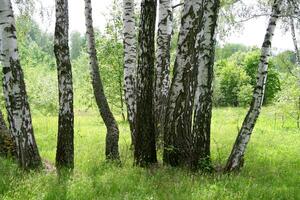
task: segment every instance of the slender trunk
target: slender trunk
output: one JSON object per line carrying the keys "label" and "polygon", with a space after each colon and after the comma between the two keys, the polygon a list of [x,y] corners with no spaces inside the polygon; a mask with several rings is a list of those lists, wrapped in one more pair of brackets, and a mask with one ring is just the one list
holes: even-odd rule
{"label": "slender trunk", "polygon": [[291,33],[293,41],[295,52],[296,56],[296,60],[299,67],[300,65],[300,53],[297,42],[295,27],[293,18],[291,17],[290,16],[290,21]]}
{"label": "slender trunk", "polygon": [[192,118],[194,99],[194,95],[195,89],[193,81],[193,74],[196,58],[195,43],[197,34],[200,28],[199,24],[202,18],[203,6],[203,2],[199,2],[198,0],[186,0],[184,6],[182,14],[181,25],[178,42],[177,53],[174,68],[174,72],[168,98],[168,103],[164,125],[164,150],[163,157],[164,163],[172,166],[185,165],[190,165],[192,144],[191,135]]}
{"label": "slender trunk", "polygon": [[99,68],[95,43],[95,39],[93,26],[92,13],[92,9],[91,0],[85,0],[85,10],[86,30],[88,49],[90,60],[90,69],[92,84],[97,105],[102,118],[105,124],[107,129],[106,140],[106,159],[119,160],[119,151],[118,147],[119,137],[119,131],[117,123],[109,107],[106,97],[104,93],[103,85],[101,79]]}
{"label": "slender trunk", "polygon": [[120,102],[121,110],[122,120],[125,121],[126,119],[125,115],[126,115],[124,111],[124,106],[123,91],[123,86],[122,82],[123,82],[122,76],[119,76],[118,80],[119,84],[119,88]]}
{"label": "slender trunk", "polygon": [[68,15],[68,0],[56,0],[56,19],[54,41],[54,51],[56,59],[58,75],[59,104],[59,111],[58,134],[57,146],[56,159],[56,165],[58,168],[62,167],[71,168],[71,170],[74,166],[74,124],[73,101],[73,94],[72,71],[68,41],[69,18]]}
{"label": "slender trunk", "polygon": [[0,112],[0,155],[8,156],[11,155],[15,156],[16,154],[16,148],[15,143],[13,140],[12,136],[9,131],[9,130],[6,125],[1,109]]}
{"label": "slender trunk", "polygon": [[244,154],[251,135],[260,112],[262,106],[265,88],[267,78],[268,68],[268,59],[270,55],[271,51],[271,44],[278,17],[280,13],[280,8],[282,0],[275,0],[272,8],[272,12],[267,29],[262,47],[261,52],[260,62],[258,66],[258,70],[257,81],[256,86],[254,90],[253,97],[250,108],[245,118],[242,126],[239,132],[231,153],[228,159],[225,169],[226,172],[236,171],[240,169],[243,165],[244,159]]}
{"label": "slender trunk", "polygon": [[212,87],[213,73],[215,50],[215,33],[217,25],[217,21],[220,4],[220,0],[207,0],[204,9],[204,16],[201,24],[198,24],[203,27],[197,36],[197,41],[196,46],[198,54],[197,57],[197,67],[195,67],[195,87],[196,87],[194,103],[193,126],[192,134],[193,136],[193,153],[191,157],[192,161],[192,168],[195,169],[201,168],[202,169],[210,169],[210,137],[211,129],[212,103]]}
{"label": "slender trunk", "polygon": [[136,135],[134,147],[134,154],[135,164],[141,166],[147,166],[157,162],[156,149],[155,126],[154,122],[153,95],[153,87],[154,67],[155,53],[154,44],[156,12],[156,0],[142,0],[141,7],[141,17],[139,33],[138,39],[139,45],[138,63],[137,72],[137,101],[135,126],[136,130]]}
{"label": "slender trunk", "polygon": [[166,107],[169,88],[170,55],[170,46],[172,30],[172,5],[171,7],[172,1],[170,0],[159,0],[159,14],[157,36],[157,46],[156,57],[155,80],[155,87],[154,106],[156,137],[163,135],[163,131]]}
{"label": "slender trunk", "polygon": [[9,0],[0,0],[0,43],[1,59],[3,66],[3,89],[8,116],[9,130],[16,145],[17,158],[21,167],[25,169],[31,169],[41,167],[41,160],[36,143],[33,131],[30,108],[28,103],[28,99],[24,79],[24,75],[20,63],[17,43],[15,23],[11,1]]}
{"label": "slender trunk", "polygon": [[123,16],[123,31],[124,37],[123,41],[124,45],[124,88],[125,100],[127,108],[128,119],[130,127],[131,133],[132,144],[136,143],[135,142],[135,126],[134,126],[136,114],[136,93],[135,89],[136,69],[136,60],[137,56],[136,49],[136,37],[135,30],[134,7],[134,0],[123,0],[123,9],[124,7]]}

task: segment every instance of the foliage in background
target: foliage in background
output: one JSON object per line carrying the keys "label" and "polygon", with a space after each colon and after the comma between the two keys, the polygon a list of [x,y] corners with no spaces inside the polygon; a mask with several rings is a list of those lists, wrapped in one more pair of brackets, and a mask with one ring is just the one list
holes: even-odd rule
{"label": "foliage in background", "polygon": [[[217,61],[215,69],[214,94],[214,104],[217,106],[245,106],[249,104],[252,98],[252,94],[254,87],[256,84],[257,69],[260,57],[260,51],[253,49],[249,51],[241,45],[230,44],[225,46],[223,52],[223,48],[217,50],[219,57],[224,59]],[[279,70],[275,66],[272,60],[270,60],[269,65],[268,77],[266,86],[266,90],[264,104],[268,104],[273,103],[276,95],[281,89],[281,85],[280,81]]]}

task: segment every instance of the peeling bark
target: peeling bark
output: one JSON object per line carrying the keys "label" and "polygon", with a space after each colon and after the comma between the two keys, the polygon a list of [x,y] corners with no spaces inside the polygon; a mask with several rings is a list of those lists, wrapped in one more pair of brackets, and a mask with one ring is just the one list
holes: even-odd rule
{"label": "peeling bark", "polygon": [[41,166],[41,160],[36,143],[33,131],[31,116],[23,73],[20,63],[18,50],[14,15],[12,8],[11,0],[0,0],[0,49],[1,53],[0,55],[3,66],[3,89],[8,117],[9,129],[16,146],[17,158],[21,167],[25,169],[33,169]]}
{"label": "peeling bark", "polygon": [[136,115],[136,96],[135,92],[136,66],[136,60],[137,56],[136,47],[136,32],[135,28],[134,9],[134,0],[123,0],[123,33],[124,37],[123,41],[124,47],[124,86],[125,100],[127,108],[128,119],[130,127],[131,133],[132,144],[136,143],[135,142],[135,128],[134,124]]}
{"label": "peeling bark", "polygon": [[104,91],[99,69],[99,65],[96,51],[94,31],[93,27],[92,10],[91,0],[85,0],[85,10],[86,30],[88,49],[90,60],[90,71],[92,83],[94,94],[99,111],[102,117],[107,129],[106,140],[106,159],[119,160],[118,140],[119,142],[119,131],[117,123],[109,107]]}
{"label": "peeling bark", "polygon": [[139,33],[138,39],[139,47],[138,59],[137,76],[137,101],[135,126],[136,130],[136,135],[134,147],[134,154],[135,164],[143,167],[148,166],[157,162],[156,149],[155,133],[153,97],[154,97],[153,87],[154,69],[155,51],[154,47],[155,39],[154,40],[155,32],[156,8],[156,0],[142,0],[141,5],[141,17]]}
{"label": "peeling bark", "polygon": [[267,78],[268,68],[268,59],[270,55],[271,51],[271,46],[272,40],[278,17],[279,17],[282,0],[275,0],[272,9],[272,13],[270,18],[262,47],[261,52],[260,62],[258,68],[257,82],[254,90],[253,97],[250,108],[245,118],[234,145],[231,153],[228,159],[225,169],[226,172],[230,172],[239,170],[243,166],[244,156],[245,151],[256,122],[261,110],[265,89],[266,82]]}
{"label": "peeling bark", "polygon": [[195,89],[194,84],[193,74],[196,61],[196,56],[197,52],[195,50],[196,37],[199,31],[199,25],[202,19],[203,5],[203,1],[193,0],[185,0],[184,7],[182,13],[181,25],[178,42],[177,53],[174,68],[174,72],[168,98],[168,103],[164,125],[164,150],[163,157],[164,163],[173,166],[184,165],[189,167],[191,163],[192,143],[192,136],[191,134],[193,106]]}
{"label": "peeling bark", "polygon": [[159,16],[158,20],[157,41],[156,61],[155,74],[155,88],[154,105],[156,137],[163,135],[163,131],[166,107],[169,88],[170,57],[170,47],[172,31],[172,5],[171,7],[172,1],[170,0],[159,0]]}
{"label": "peeling bark", "polygon": [[59,110],[58,133],[57,145],[56,158],[56,166],[59,168],[64,167],[73,169],[74,165],[74,124],[73,101],[73,92],[72,73],[72,69],[70,59],[70,55],[68,43],[69,38],[68,31],[69,27],[68,4],[68,0],[56,0],[56,19],[54,39],[54,52],[56,59],[58,75],[59,104]]}
{"label": "peeling bark", "polygon": [[192,132],[193,142],[193,153],[191,157],[192,161],[192,168],[196,169],[200,168],[206,170],[210,170],[210,141],[211,127],[212,105],[212,88],[215,47],[216,40],[215,35],[217,24],[218,13],[220,5],[220,0],[206,0],[205,3],[202,23],[198,25],[202,27],[200,31],[197,36],[197,40],[195,49],[199,52],[197,55],[197,67],[195,67],[195,87],[196,87],[194,103],[193,126]]}

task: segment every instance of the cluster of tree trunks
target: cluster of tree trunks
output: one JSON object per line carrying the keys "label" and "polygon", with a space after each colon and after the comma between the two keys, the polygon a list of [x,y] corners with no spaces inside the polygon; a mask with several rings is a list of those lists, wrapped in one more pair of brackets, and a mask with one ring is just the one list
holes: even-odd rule
{"label": "cluster of tree trunks", "polygon": [[[135,163],[144,166],[156,162],[155,142],[154,137],[161,133],[164,137],[163,142],[164,147],[163,158],[164,163],[173,166],[186,166],[192,169],[211,169],[210,160],[210,132],[212,109],[212,87],[215,45],[215,36],[220,0],[210,0],[204,1],[184,0],[176,57],[172,82],[169,89],[170,45],[170,41],[172,29],[172,11],[171,2],[167,0],[160,0],[159,19],[158,24],[156,62],[155,70],[154,93],[152,88],[153,64],[154,59],[153,48],[154,44],[155,2],[144,0],[141,5],[141,19],[138,44],[138,60],[136,84],[127,83],[125,75],[125,89],[129,85],[136,89],[137,94],[131,100],[136,102],[136,120],[133,120],[135,129]],[[272,9],[272,13],[262,49],[261,59],[258,69],[257,85],[254,91],[252,103],[227,163],[225,171],[233,171],[240,168],[246,148],[262,105],[267,75],[268,58],[270,54],[272,37],[280,11],[281,0],[275,0]],[[132,5],[125,1],[123,5],[130,5],[131,9],[124,12],[124,16],[130,16],[130,20],[134,23]],[[124,43],[127,55],[134,42],[128,43],[124,38]],[[134,60],[130,59],[131,71],[134,76]],[[124,37],[129,35],[124,25]],[[135,51],[131,51],[131,55],[135,59]],[[125,72],[129,69],[125,66]],[[134,28],[130,27],[133,33]],[[153,119],[155,123],[153,129]]]}
{"label": "cluster of tree trunks", "polygon": [[[210,152],[210,132],[212,112],[212,87],[215,46],[215,38],[220,0],[184,0],[173,77],[170,85],[170,47],[172,31],[172,0],[159,0],[159,9],[156,52],[155,51],[155,36],[157,0],[141,0],[141,12],[137,51],[136,42],[134,11],[134,0],[123,0],[124,66],[124,88],[132,141],[134,148],[134,164],[144,167],[157,163],[156,146],[157,135],[163,136],[163,160],[166,165],[188,167],[193,170],[200,169],[204,170],[211,169]],[[3,88],[9,125],[8,129],[0,111],[0,153],[15,155],[21,167],[25,169],[37,168],[42,164],[34,136],[28,99],[18,52],[15,23],[11,0],[0,0],[0,56],[3,67]],[[54,38],[54,51],[57,64],[59,100],[59,114],[56,163],[57,168],[65,167],[73,169],[74,165],[74,123],[72,70],[68,43],[69,39],[69,33],[68,0],[56,0],[56,20]],[[282,0],[274,0],[272,12],[261,50],[261,56],[258,68],[257,82],[253,95],[251,106],[245,118],[225,167],[226,172],[236,171],[242,166],[245,151],[262,106],[268,70],[268,59],[270,55],[272,39],[280,11]],[[106,141],[106,158],[112,160],[119,160],[119,151],[118,147],[119,131],[117,123],[109,107],[104,91],[99,69],[93,25],[91,0],[85,0],[85,10],[86,32],[90,65],[91,80],[98,109],[107,128]],[[290,23],[298,64],[300,59],[292,17]]]}
{"label": "cluster of tree trunks", "polygon": [[164,162],[173,166],[186,166],[194,169],[198,169],[198,167],[205,168],[209,165],[210,155],[210,129],[212,104],[211,100],[212,96],[212,85],[214,57],[215,35],[219,6],[220,2],[217,0],[205,1],[185,0],[181,22],[181,27],[179,35],[176,58],[174,66],[174,73],[169,95],[165,122],[164,141]]}

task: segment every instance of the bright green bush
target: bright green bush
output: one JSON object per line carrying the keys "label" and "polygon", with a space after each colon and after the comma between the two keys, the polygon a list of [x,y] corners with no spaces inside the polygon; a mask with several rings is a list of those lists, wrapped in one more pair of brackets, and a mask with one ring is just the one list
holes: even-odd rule
{"label": "bright green bush", "polygon": [[[277,93],[281,90],[280,83],[279,74],[272,60],[270,58],[268,68],[268,73],[265,91],[264,102],[264,104],[267,104],[272,103]],[[251,79],[250,82],[253,87],[256,85],[257,71],[260,59],[260,52],[258,51],[252,51],[247,54],[243,63],[243,66],[247,74]]]}
{"label": "bright green bush", "polygon": [[[241,101],[243,106],[246,103],[251,96],[252,92],[245,94],[247,93],[241,93],[242,91],[241,90],[246,88],[248,90],[245,92],[249,92],[249,88],[251,88],[250,82],[250,78],[246,73],[242,67],[236,66],[234,62],[230,62],[226,60],[221,61],[217,63],[217,68],[216,77],[217,83],[215,89],[216,93],[214,95],[214,99],[218,101],[214,103],[222,106],[239,106]],[[220,95],[217,98],[216,95]]]}

